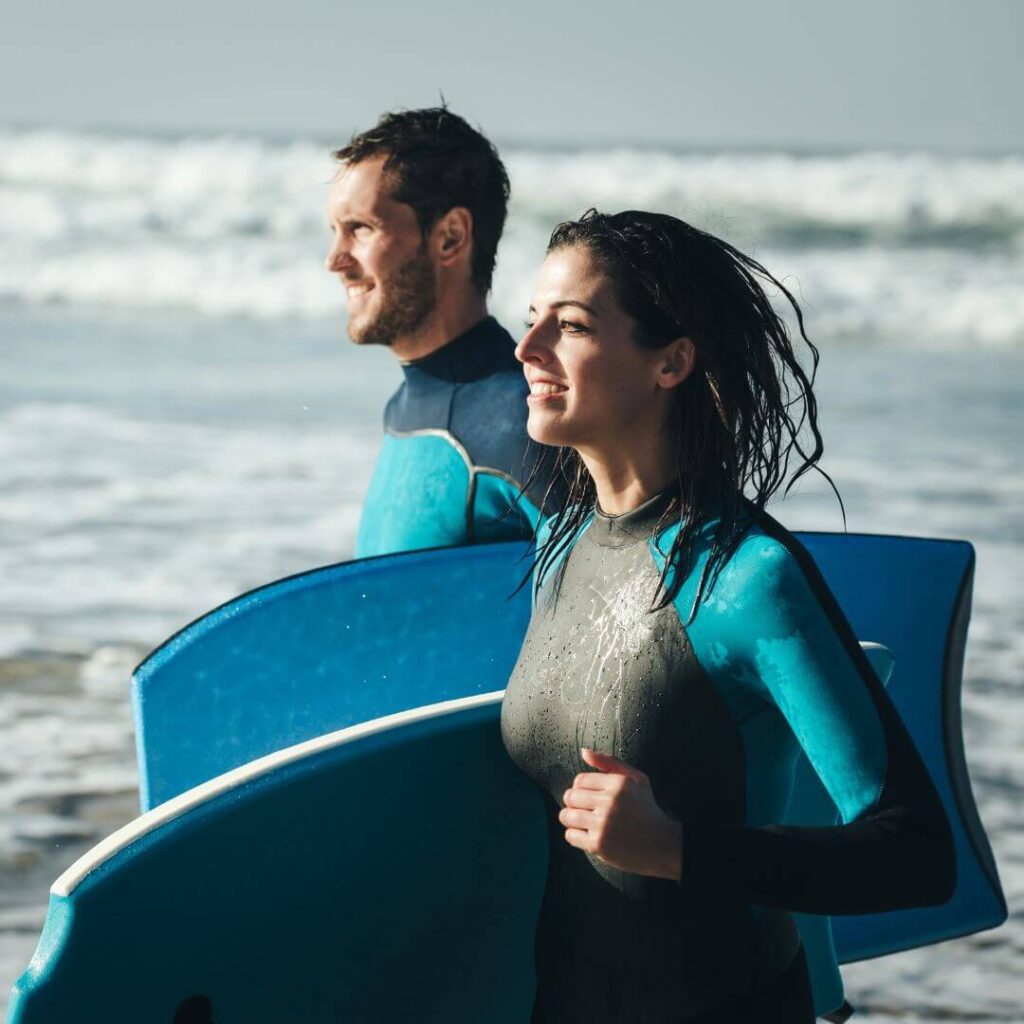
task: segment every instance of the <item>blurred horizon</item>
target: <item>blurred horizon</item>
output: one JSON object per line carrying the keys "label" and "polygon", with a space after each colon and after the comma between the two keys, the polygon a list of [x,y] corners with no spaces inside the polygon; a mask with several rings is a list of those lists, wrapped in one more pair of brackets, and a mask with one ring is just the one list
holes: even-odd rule
{"label": "blurred horizon", "polygon": [[[760,155],[777,152],[795,156],[841,156],[876,152],[898,155],[925,154],[952,158],[973,156],[996,159],[1024,156],[1024,144],[1000,145],[995,143],[966,145],[936,141],[928,144],[895,141],[870,143],[815,141],[767,137],[762,140],[723,139],[633,138],[627,135],[595,136],[568,141],[519,134],[484,132],[498,149],[523,149],[557,153],[617,149],[653,152],[709,154],[717,152]],[[325,128],[306,130],[300,128],[160,125],[125,122],[116,124],[63,122],[58,119],[40,120],[0,118],[0,132],[22,133],[55,131],[94,137],[142,137],[160,141],[205,140],[229,138],[255,139],[274,147],[313,142],[332,149],[369,126],[371,122],[355,124],[332,132]],[[467,118],[474,127],[485,130],[471,118]],[[458,108],[449,103],[449,109],[459,115]]]}

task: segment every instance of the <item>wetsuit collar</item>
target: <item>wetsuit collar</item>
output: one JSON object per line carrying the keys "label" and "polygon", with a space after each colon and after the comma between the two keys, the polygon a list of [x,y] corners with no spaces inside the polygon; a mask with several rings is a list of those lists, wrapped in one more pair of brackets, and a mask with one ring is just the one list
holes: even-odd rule
{"label": "wetsuit collar", "polygon": [[498,323],[493,316],[487,316],[465,332],[423,358],[401,364],[407,381],[411,383],[426,377],[457,383],[479,380],[500,370],[514,369],[519,365],[514,354],[514,343],[510,335]]}
{"label": "wetsuit collar", "polygon": [[598,545],[608,547],[620,547],[640,541],[646,541],[679,517],[678,505],[672,506],[679,493],[678,483],[673,483],[631,511],[615,515],[603,512],[595,501],[593,520],[587,535]]}

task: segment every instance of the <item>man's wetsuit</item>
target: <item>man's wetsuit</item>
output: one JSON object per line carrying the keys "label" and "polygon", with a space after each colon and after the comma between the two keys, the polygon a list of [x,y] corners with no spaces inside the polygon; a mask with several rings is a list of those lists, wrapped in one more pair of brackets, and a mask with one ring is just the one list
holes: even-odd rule
{"label": "man's wetsuit", "polygon": [[[535,944],[538,984],[533,1022],[626,1022],[811,1021],[813,1012],[800,938],[790,912],[849,914],[935,904],[952,897],[956,862],[948,819],[919,755],[821,575],[800,542],[765,514],[749,530],[687,627],[712,530],[705,524],[699,556],[673,604],[655,613],[648,610],[678,523],[652,537],[672,494],[667,491],[622,517],[594,513],[559,566],[538,583],[535,611],[502,705],[501,734],[511,758],[546,793],[551,859]],[[557,815],[577,773],[590,770],[578,753],[583,745],[615,756],[648,774],[657,803],[683,826],[682,873],[679,882],[623,872],[568,844]],[[844,825],[816,828],[782,826],[798,753],[802,747],[841,813]]]}
{"label": "man's wetsuit", "polygon": [[520,480],[529,472],[542,449],[529,440],[526,430],[528,385],[514,353],[514,341],[492,316],[486,318],[451,342],[422,359],[403,365],[404,381],[389,402],[384,415],[385,437],[363,508],[356,544],[356,557],[432,547],[532,537],[547,480],[539,479],[507,515],[520,489]]}

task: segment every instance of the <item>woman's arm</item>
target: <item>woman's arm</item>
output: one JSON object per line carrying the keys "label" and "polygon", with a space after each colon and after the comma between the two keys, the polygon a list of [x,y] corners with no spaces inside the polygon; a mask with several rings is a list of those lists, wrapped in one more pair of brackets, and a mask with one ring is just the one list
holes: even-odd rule
{"label": "woman's arm", "polygon": [[715,636],[728,652],[729,672],[746,680],[777,705],[841,813],[844,824],[831,827],[725,826],[683,821],[681,887],[696,902],[731,895],[755,903],[818,914],[868,913],[944,903],[955,889],[955,852],[949,820],[917,749],[812,559],[794,537],[780,529],[777,537],[759,533],[748,538],[726,570],[697,631]]}

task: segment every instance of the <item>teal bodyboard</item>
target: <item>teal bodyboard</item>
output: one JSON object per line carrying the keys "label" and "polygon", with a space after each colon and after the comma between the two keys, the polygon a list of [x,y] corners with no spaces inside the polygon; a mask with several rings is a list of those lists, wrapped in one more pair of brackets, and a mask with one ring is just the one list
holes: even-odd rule
{"label": "teal bodyboard", "polygon": [[519,580],[530,571],[530,547],[521,541],[375,557],[329,566],[269,584],[226,603],[180,631],[153,652],[133,673],[132,691],[142,810],[147,810],[216,775],[268,753],[331,731],[407,709],[469,695],[503,689],[514,665],[529,616],[528,587],[514,595]]}
{"label": "teal bodyboard", "polygon": [[376,1024],[383,1021],[520,1023],[528,1019],[534,990],[533,935],[548,862],[543,799],[506,756],[499,737],[500,693],[413,712],[323,738],[244,767],[141,816],[83,858],[53,885],[46,925],[33,961],[12,992],[9,1024],[97,1021],[106,1024],[276,1024],[280,1022]]}
{"label": "teal bodyboard", "polygon": [[[149,808],[215,775],[267,753],[329,731],[413,707],[503,688],[512,670],[529,617],[530,587],[516,589],[530,568],[529,550],[521,541],[390,555],[326,567],[270,584],[225,604],[187,627],[147,657],[132,678],[143,809]],[[932,774],[950,817],[956,840],[958,883],[954,898],[945,906],[832,918],[839,962],[877,956],[994,927],[1005,920],[1007,911],[992,853],[976,809],[964,757],[960,705],[962,674],[975,561],[973,547],[964,541],[872,535],[805,532],[795,534],[811,553],[859,639],[885,644],[897,666],[889,692]],[[800,758],[787,822],[795,824],[832,824],[835,811],[806,758]]]}
{"label": "teal bodyboard", "polygon": [[[533,992],[529,949],[543,884],[546,835],[539,797],[500,749],[496,701],[444,717],[411,724],[303,754],[273,768],[247,762],[325,733],[444,701],[500,691],[511,672],[529,613],[529,586],[512,595],[529,565],[521,542],[387,556],[320,569],[261,588],[211,612],[161,646],[135,671],[133,690],[144,806],[155,809],[131,825],[115,852],[88,865],[70,892],[55,890],[37,955],[16,988],[10,1019],[19,1023],[68,1019],[71,1006],[103,1007],[102,1020],[172,1020],[180,1008],[213,1006],[213,1020],[425,1019],[475,1020],[491,995],[509,996],[511,1019],[526,1019]],[[958,854],[957,893],[942,907],[833,919],[838,956],[843,963],[997,926],[1006,918],[1005,901],[970,789],[961,745],[960,689],[974,559],[965,542],[855,535],[801,534],[859,637],[889,646],[898,666],[889,691],[932,772],[953,824]],[[787,822],[827,825],[836,813],[806,761],[801,762]],[[424,1013],[404,1002],[410,978],[388,987],[380,979],[421,944],[442,956],[410,981],[425,992]],[[488,822],[461,821],[459,807],[483,808],[497,799],[514,808],[493,850]],[[410,821],[412,862],[402,861],[384,838],[397,820]],[[415,800],[403,799],[399,779],[415,788]],[[475,903],[463,890],[463,878],[476,889]],[[467,851],[476,851],[488,866],[484,872]]]}

